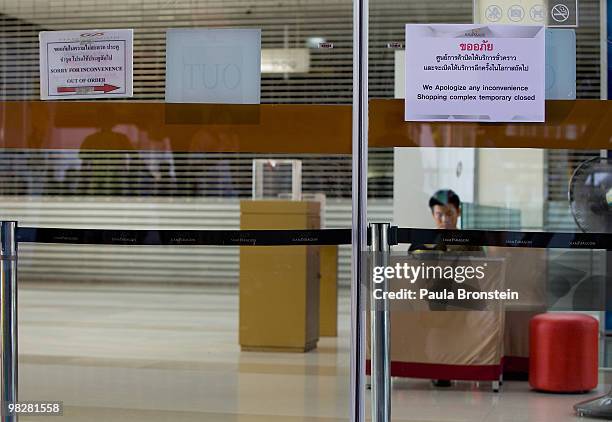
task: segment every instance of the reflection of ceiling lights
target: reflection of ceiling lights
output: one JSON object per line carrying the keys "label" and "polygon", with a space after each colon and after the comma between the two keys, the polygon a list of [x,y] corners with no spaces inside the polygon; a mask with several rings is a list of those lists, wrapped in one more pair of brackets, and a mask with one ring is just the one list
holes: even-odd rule
{"label": "reflection of ceiling lights", "polygon": [[261,54],[261,73],[308,73],[310,66],[310,51],[306,48],[279,48],[277,49],[262,49]]}
{"label": "reflection of ceiling lights", "polygon": [[322,37],[310,37],[306,39],[306,46],[309,48],[319,48],[320,44],[326,42],[326,39]]}

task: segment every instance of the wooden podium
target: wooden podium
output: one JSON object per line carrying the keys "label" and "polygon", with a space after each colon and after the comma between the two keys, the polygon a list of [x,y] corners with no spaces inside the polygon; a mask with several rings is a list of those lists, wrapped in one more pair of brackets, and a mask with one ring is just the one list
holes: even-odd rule
{"label": "wooden podium", "polygon": [[320,258],[320,326],[320,337],[337,337],[338,303],[338,245],[319,246]]}
{"label": "wooden podium", "polygon": [[[319,248],[315,246],[248,246],[240,248],[240,306],[239,341],[243,351],[282,351],[305,352],[316,347],[319,337]],[[279,200],[241,201],[241,230],[281,230],[318,229],[320,225],[319,202],[283,201]]]}

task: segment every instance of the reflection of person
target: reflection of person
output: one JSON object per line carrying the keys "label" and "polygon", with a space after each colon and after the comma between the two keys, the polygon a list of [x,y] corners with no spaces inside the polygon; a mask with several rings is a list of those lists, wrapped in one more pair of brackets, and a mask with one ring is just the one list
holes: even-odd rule
{"label": "reflection of person", "polygon": [[141,154],[142,160],[148,169],[147,173],[150,177],[151,193],[156,196],[164,194],[168,195],[172,195],[176,194],[176,177],[173,153],[170,140],[162,126],[151,122],[145,129],[147,151]]}
{"label": "reflection of person", "polygon": [[[134,149],[128,137],[120,133],[112,131],[114,126],[109,118],[101,120],[100,130],[86,137],[83,142],[79,154],[81,162],[79,189],[81,195],[94,195],[98,194],[111,195],[121,195],[123,191],[122,181],[127,175],[130,161],[129,157]],[[112,150],[113,161],[108,159],[111,154],[106,150]]]}
{"label": "reflection of person", "polygon": [[[203,120],[216,126],[204,125],[192,135],[189,151],[200,151],[196,153],[190,153],[187,164],[176,169],[189,173],[189,189],[192,195],[197,196],[238,197],[241,192],[236,187],[238,183],[235,179],[239,177],[233,159],[217,153],[236,152],[241,152],[240,125],[245,115],[237,109],[225,107],[205,108],[206,116]],[[211,161],[212,165],[203,165],[201,163]],[[247,110],[247,117],[252,112]],[[236,121],[237,125],[228,124]]]}

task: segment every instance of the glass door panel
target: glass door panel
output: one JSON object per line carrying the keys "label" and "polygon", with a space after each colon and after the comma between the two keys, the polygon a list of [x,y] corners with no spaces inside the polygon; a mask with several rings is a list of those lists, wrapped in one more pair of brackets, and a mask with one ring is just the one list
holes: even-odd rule
{"label": "glass door panel", "polygon": [[[446,297],[403,301],[389,300],[391,401],[392,420],[539,420],[573,420],[573,404],[606,391],[610,387],[604,371],[600,371],[597,385],[585,396],[548,396],[532,392],[529,382],[529,321],[537,314],[552,310],[592,316],[600,323],[600,352],[605,350],[605,301],[581,295],[578,291],[603,291],[609,278],[610,258],[603,247],[574,251],[576,244],[550,241],[545,239],[578,238],[574,233],[611,233],[609,201],[605,199],[612,171],[609,165],[610,106],[604,95],[607,79],[602,72],[608,53],[601,47],[605,34],[606,10],[598,0],[578,1],[580,18],[578,28],[546,28],[546,121],[542,123],[494,123],[434,121],[405,121],[406,70],[406,63],[417,58],[406,56],[405,24],[468,24],[493,25],[493,20],[476,22],[481,10],[498,11],[514,16],[519,7],[524,11],[522,24],[532,24],[528,11],[549,7],[541,2],[435,1],[404,1],[369,0],[369,125],[368,220],[376,220],[384,208],[387,221],[400,228],[397,234],[399,244],[392,246],[390,261],[417,265],[439,265],[451,256],[473,264],[503,262],[505,270],[495,273],[504,289],[518,290],[522,299],[499,306],[490,302],[475,310],[472,305]],[[419,288],[456,291],[456,283],[440,285],[433,276],[416,282]],[[494,275],[472,286],[477,291],[488,291]],[[450,70],[438,79],[448,84],[456,83]],[[379,391],[367,395],[369,401],[385,395]],[[394,278],[395,288],[411,287]],[[602,352],[598,365],[607,365]],[[547,233],[538,244],[539,233]],[[600,207],[593,205],[597,194]]]}
{"label": "glass door panel", "polygon": [[[351,179],[352,9],[351,1],[195,1],[191,0],[93,1],[0,1],[0,169],[0,220],[17,220],[21,227],[145,231],[154,239],[163,230],[190,232],[206,230],[350,228]],[[239,247],[235,246],[127,246],[128,237],[102,245],[23,243],[19,252],[19,401],[61,400],[64,420],[340,420],[348,412],[350,246]],[[39,32],[44,31],[104,32],[113,29],[134,29],[132,99],[40,101]],[[261,43],[259,99],[250,105],[207,98],[175,97],[167,92],[167,71],[177,65],[169,43],[169,31],[181,29],[188,36],[202,36],[190,29],[260,29]],[[235,74],[221,74],[213,55],[242,58],[223,38],[211,50],[195,47],[177,66],[190,75],[190,89],[236,84]],[[243,73],[238,78],[253,79],[258,75]],[[266,170],[256,176],[256,162]]]}

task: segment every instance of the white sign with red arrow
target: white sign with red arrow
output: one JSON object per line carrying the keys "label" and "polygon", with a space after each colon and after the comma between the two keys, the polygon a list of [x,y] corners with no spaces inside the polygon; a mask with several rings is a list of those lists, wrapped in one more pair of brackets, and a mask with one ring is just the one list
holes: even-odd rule
{"label": "white sign with red arrow", "polygon": [[41,96],[42,100],[71,99],[118,98],[133,96],[133,29],[98,31],[47,31],[39,33],[40,47],[40,82]]}

